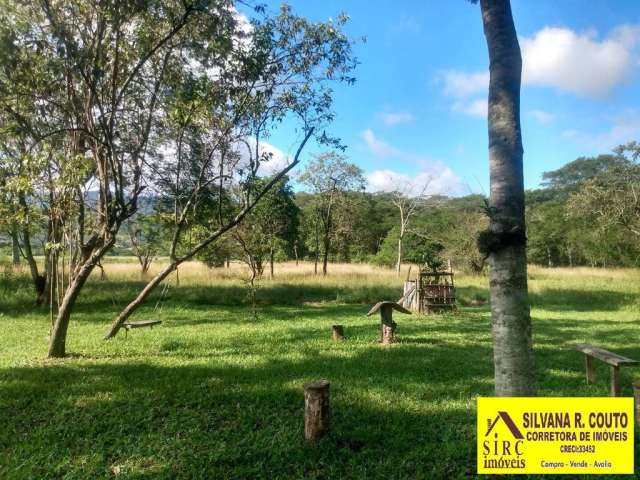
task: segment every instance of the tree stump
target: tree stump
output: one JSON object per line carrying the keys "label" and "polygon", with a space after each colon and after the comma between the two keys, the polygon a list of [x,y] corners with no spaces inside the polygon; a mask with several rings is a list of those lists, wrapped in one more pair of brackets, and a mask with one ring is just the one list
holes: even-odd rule
{"label": "tree stump", "polygon": [[328,432],[330,427],[330,401],[329,390],[330,382],[327,380],[319,380],[304,384],[305,411],[304,416],[305,427],[304,435],[307,442],[313,443]]}
{"label": "tree stump", "polygon": [[344,326],[342,325],[333,325],[332,328],[332,339],[335,341],[340,341],[344,340]]}
{"label": "tree stump", "polygon": [[396,342],[395,333],[397,323],[393,321],[392,316],[392,309],[391,305],[383,305],[381,309],[381,337],[380,342],[384,345],[388,345]]}
{"label": "tree stump", "polygon": [[635,415],[636,426],[640,427],[640,382],[637,382],[633,384],[634,405]]}

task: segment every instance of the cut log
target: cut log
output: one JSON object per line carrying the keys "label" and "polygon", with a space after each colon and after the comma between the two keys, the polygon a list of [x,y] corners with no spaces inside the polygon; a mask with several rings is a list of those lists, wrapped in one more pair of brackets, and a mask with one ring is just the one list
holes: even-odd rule
{"label": "cut log", "polygon": [[313,443],[329,432],[330,426],[330,397],[329,392],[330,382],[327,380],[320,380],[307,383],[304,386],[304,395],[305,403],[304,422],[305,426],[304,431],[305,440],[310,443]]}
{"label": "cut log", "polygon": [[332,337],[334,341],[340,341],[344,340],[344,326],[342,325],[333,325],[332,328]]}

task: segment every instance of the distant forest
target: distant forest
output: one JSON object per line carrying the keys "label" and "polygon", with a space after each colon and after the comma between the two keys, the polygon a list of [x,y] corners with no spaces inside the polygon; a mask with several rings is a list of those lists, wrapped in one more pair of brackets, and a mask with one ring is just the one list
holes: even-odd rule
{"label": "distant forest", "polygon": [[[197,258],[212,266],[222,266],[231,261],[245,261],[260,275],[278,261],[298,259],[316,261],[320,271],[326,254],[326,262],[364,262],[392,266],[397,264],[400,235],[402,230],[402,261],[423,263],[436,268],[450,258],[455,268],[478,273],[485,268],[484,259],[477,246],[477,236],[487,227],[490,210],[484,196],[475,194],[462,197],[431,196],[411,197],[397,193],[371,193],[364,191],[362,172],[340,155],[328,154],[316,159],[300,178],[307,191],[293,192],[290,179],[285,178],[245,220],[239,227],[200,253]],[[526,191],[526,212],[529,262],[545,266],[637,266],[639,262],[640,201],[636,195],[639,175],[636,163],[637,144],[619,147],[614,154],[579,158],[558,169],[543,173],[542,188]],[[160,195],[145,197],[139,212],[127,222],[111,255],[136,255],[144,272],[156,257],[167,255],[171,241],[172,203]],[[213,217],[220,213],[203,209],[200,218],[192,218],[189,231],[176,250],[185,250],[207,231],[208,216]],[[2,250],[9,256],[13,251],[16,263],[23,249],[21,233],[17,228],[3,237]],[[343,171],[342,184],[316,185],[304,178],[333,178],[312,168]],[[46,224],[37,229],[31,226],[31,242],[35,254],[43,254],[46,243]],[[400,207],[412,210],[402,226]],[[86,201],[91,204],[90,191]]]}

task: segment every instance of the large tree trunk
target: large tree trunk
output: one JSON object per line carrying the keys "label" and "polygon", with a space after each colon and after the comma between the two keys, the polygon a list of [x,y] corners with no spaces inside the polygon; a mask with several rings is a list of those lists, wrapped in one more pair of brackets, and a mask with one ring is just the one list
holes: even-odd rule
{"label": "large tree trunk", "polygon": [[48,358],[60,358],[65,356],[66,352],[66,340],[68,327],[71,313],[80,292],[82,288],[96,264],[96,262],[89,261],[83,265],[66,291],[56,317],[51,333],[48,354]]}
{"label": "large tree trunk", "polygon": [[115,237],[101,244],[101,246],[94,246],[92,253],[87,255],[82,263],[74,273],[72,282],[67,288],[65,292],[52,328],[49,345],[48,358],[60,358],[65,356],[66,352],[66,336],[72,310],[79,295],[83,287],[93,270],[100,262],[103,257],[111,248],[115,242]]}
{"label": "large tree trunk", "polygon": [[520,95],[522,60],[509,0],[481,0],[482,15],[490,62],[490,76],[488,116],[490,173],[490,214],[489,239],[490,283],[496,396],[535,396],[535,376],[531,324],[527,285],[526,243],[524,213],[523,154],[520,121]]}

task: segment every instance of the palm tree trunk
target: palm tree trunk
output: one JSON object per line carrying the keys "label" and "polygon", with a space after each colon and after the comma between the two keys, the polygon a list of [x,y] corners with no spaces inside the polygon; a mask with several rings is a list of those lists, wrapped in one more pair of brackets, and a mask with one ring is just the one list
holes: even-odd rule
{"label": "palm tree trunk", "polygon": [[527,284],[526,243],[524,213],[523,151],[520,122],[520,95],[522,60],[509,0],[481,0],[482,15],[490,62],[490,75],[488,117],[490,173],[490,218],[489,235],[491,239],[489,251],[491,304],[495,374],[495,390],[497,396],[535,396],[535,378],[531,323]]}

